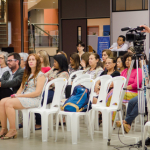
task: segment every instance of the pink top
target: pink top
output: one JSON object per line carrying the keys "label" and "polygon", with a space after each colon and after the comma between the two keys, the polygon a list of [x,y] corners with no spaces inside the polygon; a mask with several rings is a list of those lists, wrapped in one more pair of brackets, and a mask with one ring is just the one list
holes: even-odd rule
{"label": "pink top", "polygon": [[[137,89],[137,69],[132,69],[128,84],[129,85],[133,86],[132,87],[132,91],[131,89],[130,91],[138,93],[136,92],[138,92]],[[139,76],[138,74],[139,80],[139,86],[141,89],[142,85],[142,69],[138,68],[138,72]],[[121,76],[125,77],[126,79],[127,77],[127,73],[128,69],[124,69],[121,74]]]}
{"label": "pink top", "polygon": [[41,71],[44,73],[48,72],[51,68],[49,66],[47,67],[41,67]]}

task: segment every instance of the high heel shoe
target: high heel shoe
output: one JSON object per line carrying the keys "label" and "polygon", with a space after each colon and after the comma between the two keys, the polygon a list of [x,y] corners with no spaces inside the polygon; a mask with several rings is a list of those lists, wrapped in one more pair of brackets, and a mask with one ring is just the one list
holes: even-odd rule
{"label": "high heel shoe", "polygon": [[[13,139],[17,138],[17,132],[16,134],[10,137],[5,136],[0,138],[3,140],[7,140],[10,139],[14,138]],[[15,131],[17,130],[15,129],[9,129]]]}
{"label": "high heel shoe", "polygon": [[[5,136],[7,134],[8,130],[7,131],[7,132],[2,134],[1,136],[0,134],[0,138]],[[2,128],[2,130],[5,130],[7,128]]]}

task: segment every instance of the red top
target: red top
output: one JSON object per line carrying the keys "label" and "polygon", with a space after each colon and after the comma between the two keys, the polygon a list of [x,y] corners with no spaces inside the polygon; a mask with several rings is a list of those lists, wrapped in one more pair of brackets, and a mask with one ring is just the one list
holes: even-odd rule
{"label": "red top", "polygon": [[41,71],[44,73],[48,72],[51,68],[49,66],[47,67],[41,67]]}
{"label": "red top", "polygon": [[[132,87],[132,91],[131,89],[130,91],[138,93],[137,92],[137,70],[136,69],[132,69],[128,84],[129,85],[133,86]],[[142,85],[142,69],[138,68],[139,82],[139,86],[141,89]],[[126,79],[127,77],[128,69],[124,69],[121,74],[121,76],[125,77]]]}

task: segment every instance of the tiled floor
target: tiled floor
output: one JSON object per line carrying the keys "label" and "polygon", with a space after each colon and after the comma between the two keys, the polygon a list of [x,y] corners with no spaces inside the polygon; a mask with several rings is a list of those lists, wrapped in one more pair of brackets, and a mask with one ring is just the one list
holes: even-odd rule
{"label": "tiled floor", "polygon": [[[88,135],[86,126],[85,126],[82,121],[80,131],[80,139],[78,139],[78,144],[76,145],[72,145],[71,142],[71,133],[66,131],[65,130],[65,134],[66,138],[64,139],[60,128],[59,130],[58,137],[58,141],[56,142],[54,141],[54,137],[50,137],[48,138],[48,142],[44,142],[44,144],[41,139],[41,131],[36,131],[36,133],[34,135],[32,132],[30,139],[23,139],[23,131],[22,129],[18,130],[18,135],[17,139],[13,139],[5,141],[1,140],[0,141],[0,150],[50,150],[48,149],[55,150],[86,150],[90,149],[97,150],[115,150],[114,146],[111,146],[113,145],[118,145],[123,146],[120,142],[118,138],[118,128],[115,129],[114,134],[112,137],[111,145],[109,147],[108,145],[107,147],[107,140],[103,140],[102,135],[102,133],[95,132],[94,137],[94,141],[91,141],[91,139]],[[121,140],[126,144],[134,144],[137,137],[137,141],[140,136],[141,136],[140,127],[138,127],[136,132],[132,131],[125,135],[126,137],[121,136],[121,133],[120,136]],[[121,150],[127,150],[130,148],[121,148]],[[102,130],[102,127],[100,127],[100,130]],[[132,150],[136,149],[137,148],[133,148]],[[55,132],[55,128],[54,126],[54,130]]]}

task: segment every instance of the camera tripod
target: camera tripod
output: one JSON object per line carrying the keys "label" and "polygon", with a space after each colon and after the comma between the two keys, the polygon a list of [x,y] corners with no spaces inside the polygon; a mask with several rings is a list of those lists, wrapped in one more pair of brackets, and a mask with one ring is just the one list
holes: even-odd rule
{"label": "camera tripod", "polygon": [[[125,84],[125,88],[123,89],[120,101],[122,102],[124,98],[125,92],[127,89],[127,87],[131,73],[133,66],[136,60],[137,79],[137,83],[138,99],[138,112],[141,117],[141,134],[142,144],[144,145],[135,144],[131,145],[127,145],[127,147],[133,147],[138,146],[138,147],[142,146],[142,150],[147,150],[147,147],[145,145],[144,132],[144,122],[145,106],[144,91],[144,81],[143,74],[144,76],[143,61],[144,61],[143,56],[142,54],[135,54],[133,57],[130,67],[128,71],[127,79]],[[142,76],[142,86],[143,87],[139,88],[139,75],[138,66],[139,68],[138,64],[139,58],[141,58],[141,62]],[[108,145],[110,145],[110,139],[108,139]],[[122,108],[122,104],[121,102],[120,104],[121,106],[118,108]],[[118,114],[121,110],[117,110]],[[120,125],[123,126],[123,125],[124,124]],[[110,136],[111,138],[111,135]]]}

